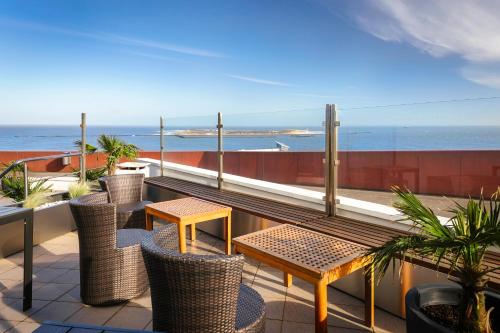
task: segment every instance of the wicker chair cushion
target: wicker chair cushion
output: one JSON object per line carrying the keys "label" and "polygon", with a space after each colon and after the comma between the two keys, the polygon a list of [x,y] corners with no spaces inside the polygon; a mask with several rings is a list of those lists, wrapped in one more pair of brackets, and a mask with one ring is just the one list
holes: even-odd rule
{"label": "wicker chair cushion", "polygon": [[149,204],[154,203],[150,201],[142,201],[140,202],[134,202],[122,204],[118,204],[116,205],[117,209],[117,214],[123,213],[127,213],[133,211],[137,211],[144,210],[146,205]]}
{"label": "wicker chair cushion", "polygon": [[265,302],[258,292],[251,288],[241,283],[239,293],[235,328],[237,332],[261,332],[264,330],[265,318]]}
{"label": "wicker chair cushion", "polygon": [[149,232],[145,230],[141,229],[121,229],[117,230],[117,248],[123,248],[131,246],[140,244],[143,239]]}

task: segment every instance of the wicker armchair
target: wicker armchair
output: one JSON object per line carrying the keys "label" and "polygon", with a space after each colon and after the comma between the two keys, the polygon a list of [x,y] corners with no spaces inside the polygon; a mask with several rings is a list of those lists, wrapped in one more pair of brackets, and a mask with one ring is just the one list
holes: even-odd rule
{"label": "wicker armchair", "polygon": [[265,304],[261,296],[253,289],[241,283],[242,271],[244,263],[244,256],[178,254],[177,229],[175,225],[168,225],[154,231],[144,238],[141,245],[150,283],[153,314],[153,331],[160,331],[190,333],[195,332],[217,332],[221,333],[238,332],[264,332],[265,324]]}
{"label": "wicker armchair", "polygon": [[148,289],[148,280],[139,242],[150,232],[140,229],[128,229],[116,230],[116,205],[108,202],[107,194],[103,192],[87,195],[71,200],[69,204],[78,229],[80,264],[80,286],[82,303],[93,305],[104,305],[122,302],[134,298]]}
{"label": "wicker armchair", "polygon": [[146,225],[144,206],[153,202],[142,200],[142,192],[144,180],[144,174],[125,174],[121,175],[118,175],[102,177],[98,180],[102,189],[108,193],[108,199],[110,203],[116,204],[117,216],[117,229],[132,228],[140,228],[144,229]]}

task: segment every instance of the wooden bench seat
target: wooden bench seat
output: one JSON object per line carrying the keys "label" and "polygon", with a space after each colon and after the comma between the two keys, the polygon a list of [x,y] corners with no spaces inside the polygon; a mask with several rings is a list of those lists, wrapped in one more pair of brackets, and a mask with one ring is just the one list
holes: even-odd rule
{"label": "wooden bench seat", "polygon": [[[379,246],[397,235],[403,235],[409,233],[397,229],[342,217],[329,217],[323,212],[312,209],[279,202],[268,199],[245,194],[227,191],[221,191],[216,188],[170,177],[152,177],[145,180],[146,184],[169,190],[177,193],[210,201],[231,207],[236,210],[281,223],[286,223],[300,226],[307,229],[313,230],[367,246]],[[488,252],[485,257],[485,264],[491,267],[500,267],[500,254],[496,252]],[[500,271],[489,273],[489,287],[500,291]],[[432,269],[436,268],[431,260],[419,259],[412,263]],[[445,265],[439,266],[439,271],[447,273],[449,268]]]}

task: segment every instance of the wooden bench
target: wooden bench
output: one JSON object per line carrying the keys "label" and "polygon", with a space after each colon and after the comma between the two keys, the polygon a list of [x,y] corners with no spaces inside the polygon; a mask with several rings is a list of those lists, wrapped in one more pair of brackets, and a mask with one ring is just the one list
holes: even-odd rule
{"label": "wooden bench", "polygon": [[[268,199],[245,194],[227,191],[221,191],[216,188],[170,177],[152,177],[145,180],[146,184],[189,196],[195,197],[231,207],[236,210],[277,222],[292,224],[367,246],[379,246],[395,236],[410,233],[388,227],[342,217],[329,217],[323,212],[312,209],[279,202]],[[491,267],[500,267],[500,254],[496,252],[488,252],[485,256],[485,264]],[[405,275],[409,274],[408,265],[403,265],[402,286],[402,310],[404,315],[404,297],[409,287]],[[500,270],[489,274],[489,287],[496,290],[500,290]],[[436,269],[435,265],[431,260],[419,259],[412,263],[431,269]],[[447,265],[440,265],[437,270],[448,274]]]}

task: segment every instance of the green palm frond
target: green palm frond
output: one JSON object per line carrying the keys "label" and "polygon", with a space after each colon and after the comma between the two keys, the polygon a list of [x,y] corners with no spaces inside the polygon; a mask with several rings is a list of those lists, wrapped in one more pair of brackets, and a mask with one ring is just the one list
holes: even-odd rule
{"label": "green palm frond", "polygon": [[137,157],[139,148],[133,144],[129,144],[118,138],[114,136],[100,135],[98,138],[98,143],[101,148],[107,155],[107,159],[106,166],[108,171],[112,172],[117,164],[121,158],[127,158],[132,159]]}
{"label": "green palm frond", "polygon": [[466,205],[457,204],[451,211],[454,215],[446,223],[442,223],[432,210],[424,206],[422,202],[410,191],[396,187],[392,189],[399,200],[393,206],[403,215],[405,219],[413,222],[415,234],[404,236],[399,236],[378,247],[373,247],[366,252],[372,256],[372,262],[376,270],[379,279],[384,275],[391,263],[403,259],[410,261],[416,257],[424,257],[432,259],[438,267],[444,261],[450,266],[450,273],[454,272],[461,276],[474,276],[484,277],[487,273],[497,268],[487,267],[482,262],[487,249],[491,246],[498,246],[500,242],[500,203],[497,192],[491,198],[489,206],[485,204],[483,196],[477,200],[469,199]]}
{"label": "green palm frond", "polygon": [[[92,154],[96,152],[98,148],[90,144],[86,143],[86,153],[88,154]],[[80,140],[75,140],[74,142],[75,146],[81,149],[82,145],[82,141]]]}

